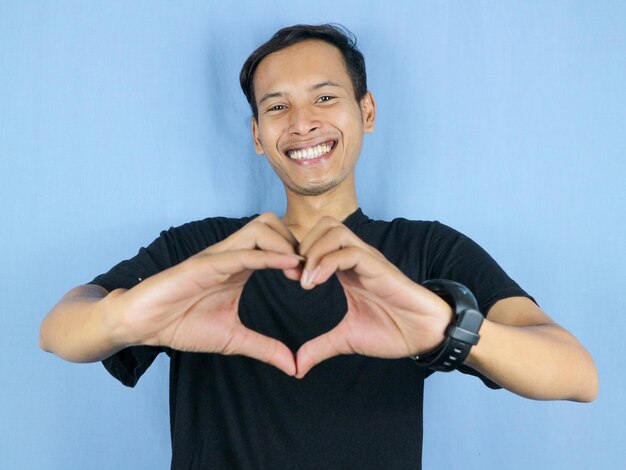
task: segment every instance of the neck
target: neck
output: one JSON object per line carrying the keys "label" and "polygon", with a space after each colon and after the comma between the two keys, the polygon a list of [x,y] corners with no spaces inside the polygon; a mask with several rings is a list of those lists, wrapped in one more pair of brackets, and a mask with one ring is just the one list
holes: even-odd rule
{"label": "neck", "polygon": [[302,240],[319,219],[325,216],[329,216],[341,221],[351,214],[359,207],[355,191],[339,191],[337,187],[321,195],[315,196],[304,196],[291,193],[287,189],[287,207],[286,212],[282,219],[298,240]]}

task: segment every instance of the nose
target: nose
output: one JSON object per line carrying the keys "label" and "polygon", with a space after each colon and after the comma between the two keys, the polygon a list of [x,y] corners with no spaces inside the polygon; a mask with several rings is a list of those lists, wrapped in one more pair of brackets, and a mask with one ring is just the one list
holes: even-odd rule
{"label": "nose", "polygon": [[300,107],[293,106],[290,115],[290,125],[289,132],[292,134],[301,135],[305,135],[321,127],[321,123],[318,118],[314,110],[311,109],[307,106],[298,106]]}

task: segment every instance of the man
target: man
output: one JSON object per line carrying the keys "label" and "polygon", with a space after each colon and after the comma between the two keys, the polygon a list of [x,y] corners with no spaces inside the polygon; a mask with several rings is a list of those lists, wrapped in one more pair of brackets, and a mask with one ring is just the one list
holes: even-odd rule
{"label": "man", "polygon": [[[282,219],[270,213],[239,219],[211,218],[167,231],[138,255],[68,293],[41,324],[41,347],[70,361],[103,361],[110,373],[132,387],[161,351],[171,358],[170,403],[173,453],[172,468],[421,468],[423,382],[432,370],[457,369],[480,376],[485,382],[534,399],[594,400],[598,390],[597,373],[590,356],[575,338],[553,322],[483,250],[466,237],[441,224],[397,219],[391,222],[372,221],[359,210],[353,175],[365,133],[373,131],[376,114],[375,100],[367,88],[363,57],[345,31],[327,25],[286,27],[252,54],[242,69],[241,84],[253,110],[252,129],[256,152],[265,155],[286,188],[287,208]],[[476,307],[488,318],[476,320]],[[445,279],[423,285],[428,278]]]}

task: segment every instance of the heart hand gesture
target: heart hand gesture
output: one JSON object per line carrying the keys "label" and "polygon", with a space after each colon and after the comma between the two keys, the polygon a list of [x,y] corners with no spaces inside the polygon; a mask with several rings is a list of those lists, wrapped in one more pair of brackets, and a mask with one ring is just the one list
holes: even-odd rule
{"label": "heart hand gesture", "polygon": [[274,214],[263,214],[229,237],[175,266],[149,278],[130,290],[111,292],[106,300],[111,303],[111,309],[123,313],[123,329],[129,345],[142,344],[163,346],[182,351],[245,355],[273,365],[289,375],[294,375],[296,371],[293,353],[280,341],[260,334],[244,326],[239,319],[238,306],[243,287],[254,270],[265,269],[281,269],[288,278],[298,280],[301,274],[301,258],[295,251],[297,240]]}
{"label": "heart hand gesture", "polygon": [[[148,279],[132,289],[114,291],[106,298],[122,313],[127,344],[143,344],[165,346],[182,351],[245,355],[273,365],[288,374],[301,378],[315,365],[331,357],[342,354],[358,354],[383,358],[399,358],[423,353],[436,347],[444,339],[444,332],[451,319],[451,308],[437,296],[410,280],[378,251],[365,243],[336,219],[322,218],[306,236],[296,253],[297,241],[284,224],[273,214],[263,214],[227,238],[183,262]],[[281,342],[244,327],[239,318],[238,305],[243,287],[255,269],[282,269],[289,279],[300,281],[303,288],[310,289],[325,282],[336,273],[345,291],[348,307],[345,317],[335,328],[301,346],[295,355]],[[306,256],[304,270],[300,264]]]}
{"label": "heart hand gesture", "polygon": [[348,309],[342,321],[330,331],[305,343],[297,352],[297,377],[301,378],[315,365],[331,357],[342,354],[356,354],[384,358],[401,358],[423,353],[433,349],[443,341],[445,330],[452,318],[451,308],[439,297],[409,279],[377,250],[365,243],[338,221],[331,218],[322,218],[307,235],[301,244],[299,252],[307,258],[301,281],[303,288],[310,289],[327,281],[335,272],[346,294]]}

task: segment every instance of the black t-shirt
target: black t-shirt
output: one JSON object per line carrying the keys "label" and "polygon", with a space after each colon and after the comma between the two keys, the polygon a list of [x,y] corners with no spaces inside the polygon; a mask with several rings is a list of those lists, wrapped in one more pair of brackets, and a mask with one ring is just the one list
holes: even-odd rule
{"label": "black t-shirt", "polygon": [[[161,351],[170,356],[170,411],[174,469],[261,469],[265,468],[342,469],[421,468],[423,385],[428,374],[409,359],[387,360],[354,355],[334,357],[318,365],[302,380],[295,379],[268,365],[246,357],[181,352],[163,348],[139,346],[121,351],[103,362],[108,371],[127,386],[133,386]],[[436,278],[455,280],[469,287],[476,297],[481,311],[486,312],[500,299],[515,296],[528,296],[496,263],[485,251],[467,237],[440,223],[396,219],[390,222],[371,220],[358,209],[343,223],[367,243],[375,247],[415,282]],[[329,330],[341,320],[347,309],[344,292],[336,277],[310,291],[301,290],[299,283],[289,280],[278,270],[256,271],[244,287],[239,306],[240,320],[250,328],[280,340],[294,351],[303,343]],[[254,217],[237,219],[211,218],[170,229],[130,260],[124,261],[91,282],[109,290],[132,287],[144,279],[178,263],[233,233]],[[464,367],[462,372],[473,373],[471,369]]]}

